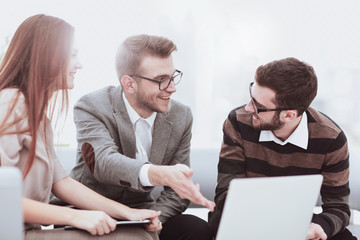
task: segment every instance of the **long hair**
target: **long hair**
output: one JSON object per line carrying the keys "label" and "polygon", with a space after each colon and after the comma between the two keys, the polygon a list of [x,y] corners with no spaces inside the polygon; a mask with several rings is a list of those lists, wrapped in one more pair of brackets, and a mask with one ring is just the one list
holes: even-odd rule
{"label": "long hair", "polygon": [[[41,123],[45,118],[49,110],[56,107],[49,108],[49,103],[54,94],[58,90],[62,91],[62,103],[61,112],[68,108],[67,71],[68,65],[70,60],[73,41],[74,29],[72,26],[63,20],[55,17],[40,14],[28,18],[19,26],[12,39],[0,66],[0,91],[7,88],[16,88],[24,95],[27,111],[23,116],[28,118],[29,129],[18,132],[6,133],[6,129],[10,124],[5,124],[18,100],[18,96],[14,101],[9,108],[4,121],[0,125],[0,134],[12,134],[28,132],[32,138],[28,157],[23,174],[24,179],[32,167],[35,158],[36,150],[37,134]],[[54,110],[50,110],[50,118],[52,118]],[[44,132],[46,128],[46,121],[44,121]],[[10,125],[20,120],[15,120]]]}

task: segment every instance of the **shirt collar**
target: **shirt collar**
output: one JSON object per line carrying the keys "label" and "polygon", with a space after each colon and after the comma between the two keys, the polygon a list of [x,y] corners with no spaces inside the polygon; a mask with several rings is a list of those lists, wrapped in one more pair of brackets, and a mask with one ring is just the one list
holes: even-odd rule
{"label": "shirt collar", "polygon": [[[125,96],[124,92],[123,91],[122,96],[124,100],[125,106],[129,116],[130,120],[134,126],[137,121],[141,118],[142,118],[131,106]],[[152,130],[154,123],[155,119],[157,115],[157,114],[155,111],[151,116],[147,118],[143,118],[144,120],[148,122],[148,123]]]}
{"label": "shirt collar", "polygon": [[306,111],[302,116],[299,124],[293,133],[284,141],[282,141],[275,136],[272,131],[268,130],[262,130],[260,133],[259,142],[273,141],[278,144],[283,145],[290,143],[306,150],[308,146],[308,140],[309,132],[308,134],[307,116]]}

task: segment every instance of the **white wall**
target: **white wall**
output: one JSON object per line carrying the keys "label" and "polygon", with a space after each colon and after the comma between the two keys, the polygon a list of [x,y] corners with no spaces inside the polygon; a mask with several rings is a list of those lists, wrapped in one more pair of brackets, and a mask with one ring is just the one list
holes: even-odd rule
{"label": "white wall", "polygon": [[[174,41],[178,47],[178,51],[174,56],[175,65],[185,73],[174,97],[192,107],[194,116],[193,139],[193,146],[198,147],[219,146],[222,140],[222,123],[231,109],[248,101],[248,86],[258,66],[273,60],[290,56],[296,57],[313,65],[319,80],[319,93],[313,105],[330,116],[344,129],[354,145],[358,147],[360,134],[358,94],[360,73],[360,2],[356,0],[333,1],[329,0],[303,0],[299,1],[281,0],[200,0],[165,1],[155,0],[97,0],[65,0],[57,1],[41,0],[23,1],[17,0],[0,1],[0,47],[4,45],[6,37],[12,36],[17,27],[26,17],[39,13],[44,13],[64,18],[76,28],[77,45],[84,68],[78,72],[75,81],[75,88],[71,93],[72,104],[83,94],[105,86],[118,84],[114,68],[114,57],[116,49],[120,42],[130,35],[143,33],[166,36]],[[56,143],[74,146],[76,142],[75,135],[76,130],[72,121],[72,110],[71,110],[63,128],[55,130]]]}

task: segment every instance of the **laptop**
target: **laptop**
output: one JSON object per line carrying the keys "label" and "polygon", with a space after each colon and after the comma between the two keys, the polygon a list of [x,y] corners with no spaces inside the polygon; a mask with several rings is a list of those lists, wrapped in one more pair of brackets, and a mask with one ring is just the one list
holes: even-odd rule
{"label": "laptop", "polygon": [[3,166],[5,167],[0,167],[0,230],[0,239],[23,240],[23,210],[22,201],[22,177],[21,173],[18,168],[12,167],[7,167]]}
{"label": "laptop", "polygon": [[290,239],[295,240],[304,240],[312,217],[313,212],[319,193],[323,178],[321,175],[303,175],[301,176],[270,177],[233,179],[230,183],[228,192],[218,230],[216,240],[228,240],[232,239],[241,240],[286,240]]}

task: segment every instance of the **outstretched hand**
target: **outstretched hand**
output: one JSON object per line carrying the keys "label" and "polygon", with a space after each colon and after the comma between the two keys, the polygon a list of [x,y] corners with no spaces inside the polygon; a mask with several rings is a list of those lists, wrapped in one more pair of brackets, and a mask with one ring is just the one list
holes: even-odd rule
{"label": "outstretched hand", "polygon": [[190,200],[193,203],[201,205],[207,207],[210,211],[214,211],[215,203],[205,198],[201,193],[199,184],[194,184],[191,178],[192,178],[194,171],[187,166],[183,164],[177,164],[173,166],[153,166],[149,168],[149,177],[151,182],[155,185],[159,185],[168,186],[172,188],[181,198]]}

